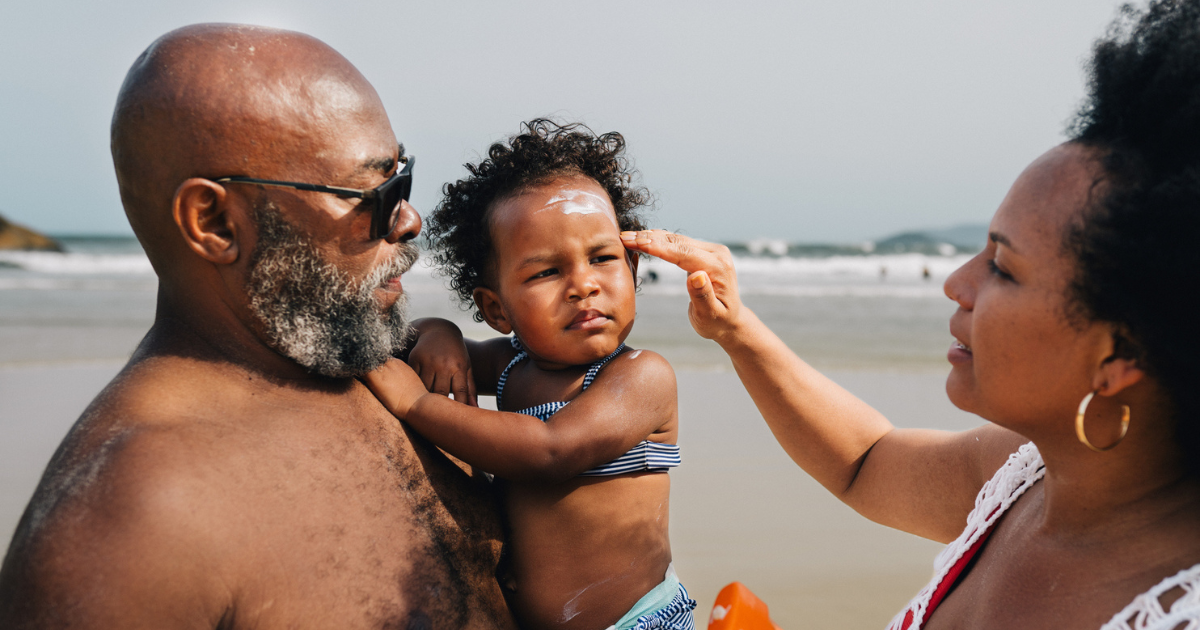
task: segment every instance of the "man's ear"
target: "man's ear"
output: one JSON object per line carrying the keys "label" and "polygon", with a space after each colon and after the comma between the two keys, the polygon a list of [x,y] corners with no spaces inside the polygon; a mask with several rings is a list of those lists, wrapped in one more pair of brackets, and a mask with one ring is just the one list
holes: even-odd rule
{"label": "man's ear", "polygon": [[506,335],[511,333],[513,329],[507,318],[502,305],[496,292],[486,287],[478,287],[473,290],[472,297],[477,308],[488,325],[498,332]]}
{"label": "man's ear", "polygon": [[230,214],[226,202],[226,190],[221,186],[204,178],[191,178],[184,181],[176,191],[173,200],[173,217],[188,247],[204,259],[217,264],[233,264],[239,257],[238,226]]}
{"label": "man's ear", "polygon": [[638,276],[638,268],[641,256],[636,252],[626,249],[626,257],[634,279],[636,284]]}

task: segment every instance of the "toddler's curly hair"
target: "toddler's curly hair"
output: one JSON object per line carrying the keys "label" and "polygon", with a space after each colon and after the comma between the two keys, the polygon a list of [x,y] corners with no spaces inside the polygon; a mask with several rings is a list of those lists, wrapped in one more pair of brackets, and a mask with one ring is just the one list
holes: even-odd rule
{"label": "toddler's curly hair", "polygon": [[577,175],[591,178],[606,190],[614,208],[620,231],[645,230],[639,211],[651,204],[651,196],[645,188],[635,184],[637,173],[624,154],[625,140],[619,133],[611,132],[598,135],[581,123],[561,124],[551,120],[538,118],[522,124],[522,132],[489,147],[486,158],[477,164],[465,164],[470,176],[444,186],[442,200],[426,220],[425,236],[434,252],[434,260],[464,307],[475,309],[473,318],[482,322],[482,315],[475,307],[472,294],[476,287],[489,286],[494,250],[491,238],[489,211],[498,202],[526,189],[547,183],[559,177]]}

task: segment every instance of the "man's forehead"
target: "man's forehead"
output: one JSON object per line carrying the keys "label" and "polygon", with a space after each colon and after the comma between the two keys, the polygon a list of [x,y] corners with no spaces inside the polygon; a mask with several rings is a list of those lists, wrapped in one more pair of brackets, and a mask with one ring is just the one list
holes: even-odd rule
{"label": "man's forehead", "polygon": [[243,25],[223,24],[198,24],[166,34],[147,49],[130,70],[114,118],[114,135],[144,130],[160,137],[168,132],[179,141],[172,145],[181,160],[195,164],[189,171],[253,169],[284,157],[294,164],[299,154],[337,165],[338,171],[385,170],[394,165],[395,138],[377,92],[348,60],[324,43],[301,33]]}

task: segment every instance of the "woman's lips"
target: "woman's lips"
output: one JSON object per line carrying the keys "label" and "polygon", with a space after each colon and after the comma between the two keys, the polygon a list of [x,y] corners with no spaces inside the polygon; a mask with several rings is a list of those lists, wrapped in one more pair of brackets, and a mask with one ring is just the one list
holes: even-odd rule
{"label": "woman's lips", "polygon": [[592,310],[588,310],[578,313],[567,328],[570,330],[588,330],[603,327],[611,319],[598,311]]}
{"label": "woman's lips", "polygon": [[948,352],[947,357],[948,361],[955,365],[964,364],[969,362],[973,359],[973,354],[970,347],[956,340],[952,344]]}

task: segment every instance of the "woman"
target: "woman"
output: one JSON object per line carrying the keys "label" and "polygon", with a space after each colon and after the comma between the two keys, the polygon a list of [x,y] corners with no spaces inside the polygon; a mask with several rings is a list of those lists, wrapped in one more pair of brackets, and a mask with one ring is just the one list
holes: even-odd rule
{"label": "woman", "polygon": [[951,544],[937,559],[934,579],[893,622],[891,628],[1200,628],[1200,400],[1190,390],[1200,383],[1200,312],[1195,308],[1200,235],[1200,0],[1159,0],[1143,11],[1128,10],[1096,49],[1091,68],[1090,99],[1073,124],[1070,141],[1040,156],[1020,175],[993,218],[986,248],[947,280],[944,290],[959,306],[951,321],[949,396],[956,405],[990,420],[992,424],[963,433],[894,429],[884,417],[803,363],[739,301],[732,259],[725,248],[658,231],[622,234],[628,248],[661,257],[689,271],[690,319],[698,333],[721,344],[779,442],[799,465],[847,504],[877,522]]}

